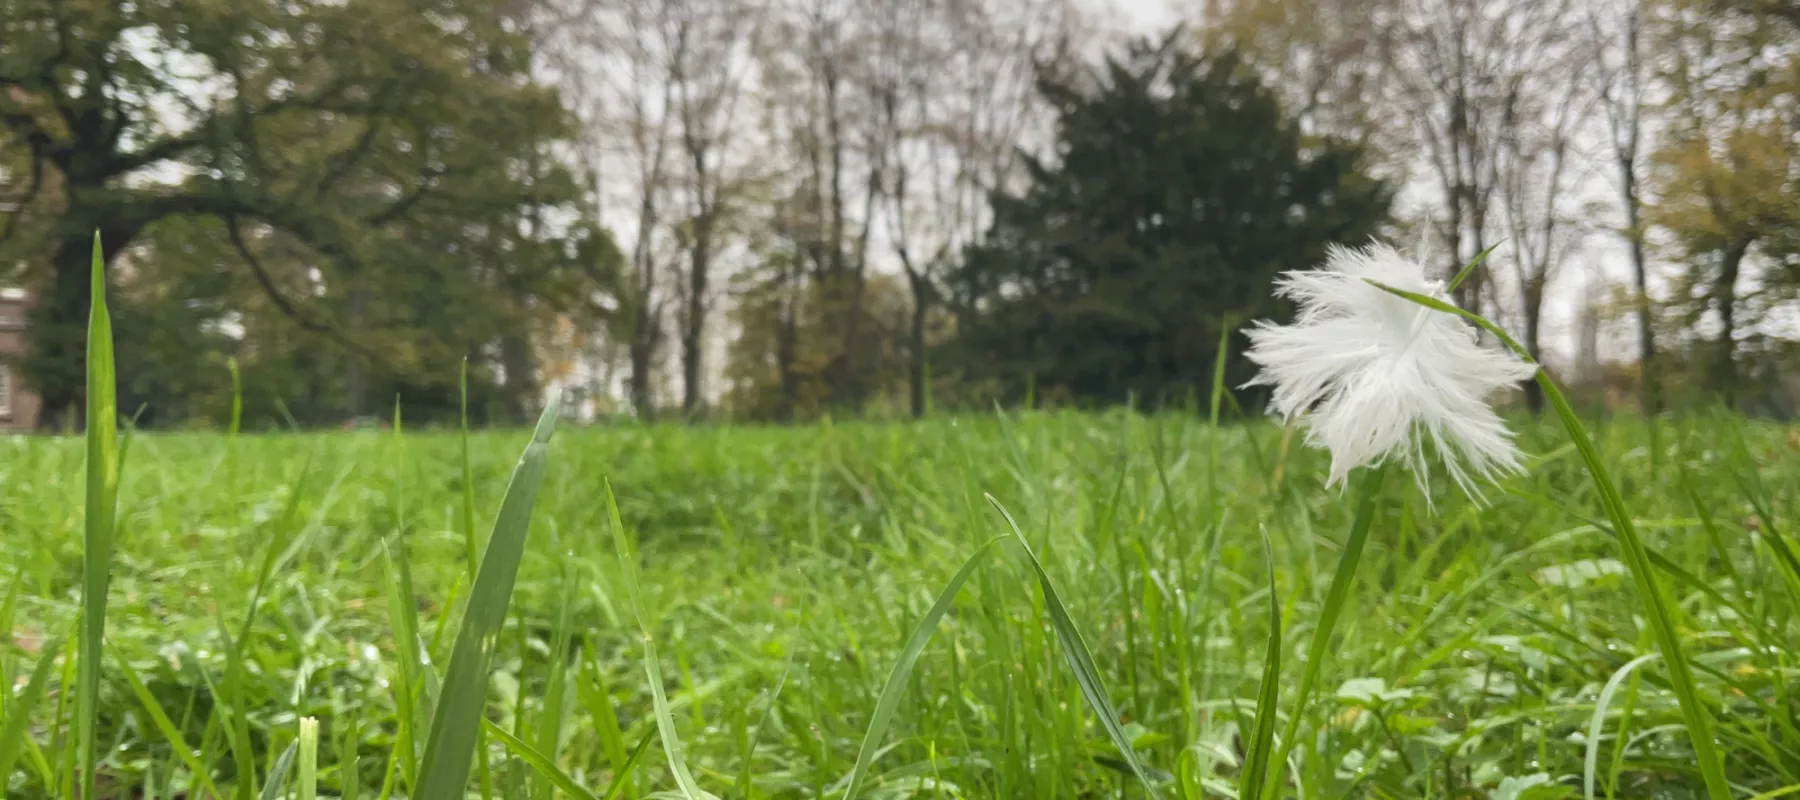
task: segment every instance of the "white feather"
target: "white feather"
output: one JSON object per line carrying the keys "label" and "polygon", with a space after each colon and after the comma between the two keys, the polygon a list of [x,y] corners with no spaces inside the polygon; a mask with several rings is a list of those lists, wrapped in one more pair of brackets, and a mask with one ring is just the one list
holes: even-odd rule
{"label": "white feather", "polygon": [[1423,268],[1387,245],[1373,244],[1360,250],[1333,246],[1323,268],[1284,273],[1276,292],[1297,302],[1300,311],[1293,325],[1258,322],[1248,334],[1253,344],[1247,355],[1263,369],[1248,385],[1272,385],[1271,410],[1287,419],[1304,418],[1308,445],[1327,448],[1333,457],[1328,485],[1340,483],[1352,469],[1397,457],[1411,469],[1423,489],[1427,478],[1427,449],[1435,450],[1458,486],[1473,497],[1478,494],[1471,476],[1490,481],[1521,468],[1511,432],[1486,401],[1493,392],[1532,376],[1536,369],[1509,352],[1479,345],[1472,327],[1453,315],[1431,310],[1368,284],[1367,279],[1421,294],[1440,296],[1443,284],[1426,278]]}

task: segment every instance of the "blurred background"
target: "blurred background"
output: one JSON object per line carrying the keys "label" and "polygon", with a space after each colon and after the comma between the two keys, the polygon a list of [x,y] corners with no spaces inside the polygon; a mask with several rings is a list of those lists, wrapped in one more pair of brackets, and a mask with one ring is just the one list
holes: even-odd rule
{"label": "blurred background", "polygon": [[[995,404],[1185,408],[1208,395],[1220,336],[1252,319],[1289,313],[1269,295],[1276,273],[1319,263],[1328,244],[1390,239],[1444,274],[1496,248],[1456,299],[1501,321],[1595,408],[1661,410],[1717,404],[1783,418],[1800,409],[1800,3],[1784,0],[762,0],[0,0],[0,429],[57,429],[80,416],[90,260],[98,231],[118,338],[120,404],[148,428],[213,427],[230,418],[236,360],[249,428],[364,425],[395,410],[426,426],[455,419],[463,360],[476,423],[516,424],[557,393],[580,419],[790,420],[854,414],[896,418]],[[1228,381],[1249,376],[1240,356],[1229,358]]]}

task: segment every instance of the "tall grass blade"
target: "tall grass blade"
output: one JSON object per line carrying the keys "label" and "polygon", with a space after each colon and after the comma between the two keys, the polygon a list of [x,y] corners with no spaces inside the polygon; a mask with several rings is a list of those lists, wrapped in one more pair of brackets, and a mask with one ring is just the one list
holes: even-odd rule
{"label": "tall grass blade", "polygon": [[359,800],[362,788],[360,769],[359,747],[361,739],[361,715],[352,714],[346,726],[340,719],[333,727],[348,727],[339,740],[337,760],[338,782],[341,800]]}
{"label": "tall grass blade", "polygon": [[1258,800],[1261,796],[1272,755],[1281,672],[1282,639],[1281,634],[1281,609],[1277,590],[1273,550],[1266,531],[1262,537],[1265,560],[1268,566],[1270,627],[1257,706],[1254,732],[1249,741],[1245,765],[1240,775],[1239,800]]}
{"label": "tall grass blade", "polygon": [[476,529],[473,478],[469,446],[468,401],[468,365],[466,358],[462,361],[459,386],[460,408],[460,433],[459,437],[461,480],[461,526],[464,539],[467,577],[472,585],[476,577],[480,558],[480,547]]}
{"label": "tall grass blade", "polygon": [[1091,709],[1100,719],[1102,726],[1129,768],[1153,799],[1162,797],[1159,790],[1138,757],[1130,737],[1125,733],[1115,706],[1106,690],[1090,652],[1068,612],[1049,575],[1030,547],[1013,517],[993,496],[987,494],[986,499],[1004,518],[1011,530],[1012,536],[1024,553],[1039,583],[1060,648],[1076,679],[1077,685]]}
{"label": "tall grass blade", "polygon": [[[550,672],[544,696],[538,731],[537,750],[554,761],[560,746],[562,731],[566,716],[567,668],[569,653],[571,607],[576,585],[575,570],[576,561],[571,553],[564,565],[564,573],[557,621],[554,627],[549,666]],[[537,796],[543,800],[549,800],[551,791],[548,783],[538,783]]]}
{"label": "tall grass blade", "polygon": [[991,539],[979,546],[939,593],[934,603],[916,626],[897,659],[882,689],[861,743],[857,759],[848,779],[844,800],[855,800],[862,787],[918,658],[936,631],[942,619],[953,603],[963,584],[986,559],[995,545],[1008,539],[1002,536]]}
{"label": "tall grass blade", "polygon": [[240,800],[249,800],[256,795],[255,753],[252,743],[243,687],[245,671],[242,660],[242,642],[231,638],[221,610],[215,620],[218,632],[223,642],[227,664],[219,694],[223,704],[224,723],[226,728],[228,747],[233,757],[237,772],[235,795]]}
{"label": "tall grass blade", "polygon": [[26,685],[7,703],[4,723],[0,725],[0,787],[6,786],[11,776],[15,762],[22,750],[33,712],[46,693],[63,641],[59,636],[44,647]]}
{"label": "tall grass blade", "polygon": [[1264,779],[1263,795],[1278,796],[1277,787],[1288,756],[1296,742],[1299,728],[1329,649],[1332,636],[1347,600],[1379,503],[1386,467],[1377,466],[1366,471],[1358,490],[1358,502],[1351,529],[1341,552],[1307,651],[1307,659],[1294,695],[1293,706]]}
{"label": "tall grass blade", "polygon": [[406,591],[404,578],[407,555],[404,543],[397,538],[382,542],[382,573],[388,601],[389,616],[395,639],[398,663],[396,692],[397,728],[395,746],[390,758],[397,763],[401,777],[408,787],[417,787],[417,739],[422,717],[418,707],[422,670],[415,604],[416,600]]}
{"label": "tall grass blade", "polygon": [[113,560],[118,479],[116,380],[111,323],[106,301],[104,265],[99,235],[96,231],[90,274],[90,315],[87,332],[85,420],[86,476],[80,635],[78,650],[78,681],[75,692],[76,759],[81,798],[95,798],[96,751],[95,744],[107,598]]}
{"label": "tall grass blade", "polygon": [[553,399],[541,414],[532,439],[519,460],[505,494],[453,645],[431,724],[422,761],[417,796],[424,798],[461,797],[465,790],[485,704],[489,670],[506,615],[546,462],[548,444],[556,425],[559,404]]}
{"label": "tall grass blade", "polygon": [[[1709,712],[1703,704],[1693,678],[1691,666],[1681,648],[1672,613],[1655,578],[1654,567],[1632,517],[1598,451],[1575,410],[1546,371],[1538,368],[1534,377],[1574,443],[1591,476],[1624,554],[1638,593],[1648,613],[1651,630],[1670,673],[1670,683],[1677,696],[1695,756],[1711,800],[1730,800],[1732,793],[1715,741]],[[1536,364],[1529,351],[1487,319],[1433,297],[1406,291],[1369,281],[1378,288],[1429,308],[1460,316],[1492,334],[1529,364]]]}
{"label": "tall grass blade", "polygon": [[684,747],[675,724],[670,704],[667,698],[648,610],[644,603],[638,572],[638,557],[622,522],[609,481],[603,487],[616,550],[620,563],[621,582],[625,585],[628,602],[639,625],[643,649],[643,662],[652,695],[654,717],[669,765],[683,797],[689,800],[706,800],[715,797],[699,788],[685,762]]}

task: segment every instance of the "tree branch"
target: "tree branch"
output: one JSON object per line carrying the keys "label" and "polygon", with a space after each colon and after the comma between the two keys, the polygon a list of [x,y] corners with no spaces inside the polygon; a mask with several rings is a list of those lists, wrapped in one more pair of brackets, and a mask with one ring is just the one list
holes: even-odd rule
{"label": "tree branch", "polygon": [[251,271],[259,286],[278,310],[305,330],[321,334],[349,350],[356,352],[397,372],[403,372],[382,354],[348,337],[334,326],[317,321],[297,307],[293,301],[284,294],[244,239],[236,214],[224,214],[224,219],[230,240]]}

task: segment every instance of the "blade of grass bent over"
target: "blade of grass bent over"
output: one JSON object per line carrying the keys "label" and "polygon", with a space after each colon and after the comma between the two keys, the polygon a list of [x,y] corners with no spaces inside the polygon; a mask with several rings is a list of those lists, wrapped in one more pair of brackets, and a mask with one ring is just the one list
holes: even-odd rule
{"label": "blade of grass bent over", "polygon": [[540,416],[534,435],[520,459],[502,501],[477,578],[469,593],[465,613],[453,643],[441,690],[428,733],[416,795],[425,798],[461,797],[466,786],[486,698],[488,673],[506,615],[529,529],[533,509],[545,469],[547,447],[556,423],[559,404],[553,399]]}
{"label": "blade of grass bent over", "polygon": [[263,800],[283,800],[286,795],[285,789],[287,773],[292,769],[297,753],[299,743],[296,741],[289,744],[282,752],[269,771],[268,778],[259,797]]}
{"label": "blade of grass bent over", "polygon": [[100,238],[96,231],[90,275],[90,315],[87,333],[86,372],[86,491],[84,524],[82,601],[75,710],[78,778],[81,798],[95,798],[96,751],[94,743],[107,599],[114,549],[116,501],[118,483],[116,381],[111,324],[106,302],[104,267]]}
{"label": "blade of grass bent over", "polygon": [[1162,795],[1139,759],[1129,737],[1120,723],[1120,716],[1105,688],[1091,654],[1042,564],[1030,547],[1011,514],[991,495],[985,495],[986,499],[1005,519],[1016,542],[1020,545],[1040,585],[1060,647],[1076,679],[1077,685],[1090,707],[1100,719],[1103,728],[1132,772],[1138,779],[1153,800],[1158,800]]}
{"label": "blade of grass bent over", "polygon": [[[1587,467],[1626,558],[1638,593],[1648,612],[1651,629],[1668,668],[1695,755],[1711,800],[1730,800],[1732,793],[1713,735],[1709,712],[1702,703],[1688,662],[1681,648],[1672,614],[1655,579],[1653,563],[1620,494],[1586,429],[1554,380],[1540,366],[1534,377],[1561,420]],[[1492,334],[1521,357],[1527,364],[1538,365],[1527,350],[1491,321],[1439,299],[1369,281],[1378,288],[1431,309],[1460,316]]]}
{"label": "blade of grass bent over", "polygon": [[596,796],[555,765],[554,758],[543,753],[503,728],[484,718],[481,722],[483,729],[490,733],[518,758],[561,792],[579,800],[600,800]]}
{"label": "blade of grass bent over", "polygon": [[206,789],[209,797],[221,797],[208,772],[206,765],[187,743],[164,709],[126,659],[115,652],[113,656],[132,691],[150,717],[155,727],[166,739],[175,755],[191,773],[196,784]]}

